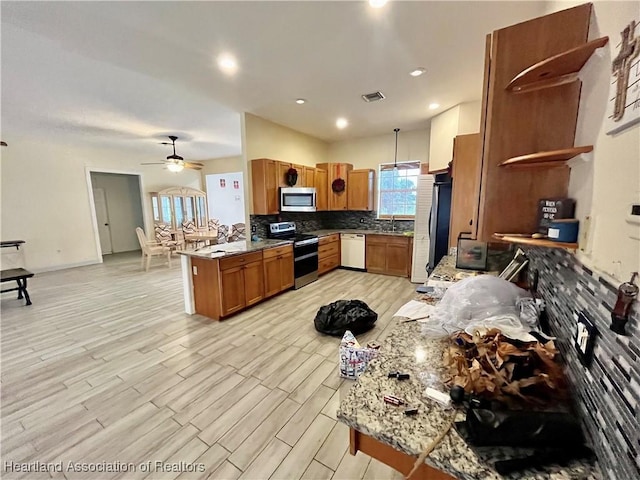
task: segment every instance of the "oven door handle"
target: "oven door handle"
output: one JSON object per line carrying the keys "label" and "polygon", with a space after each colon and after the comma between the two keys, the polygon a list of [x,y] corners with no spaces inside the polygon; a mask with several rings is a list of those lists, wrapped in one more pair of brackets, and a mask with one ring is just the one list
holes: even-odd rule
{"label": "oven door handle", "polygon": [[313,252],[299,257],[295,257],[294,260],[295,262],[303,260],[316,256],[316,257],[318,256],[318,252]]}

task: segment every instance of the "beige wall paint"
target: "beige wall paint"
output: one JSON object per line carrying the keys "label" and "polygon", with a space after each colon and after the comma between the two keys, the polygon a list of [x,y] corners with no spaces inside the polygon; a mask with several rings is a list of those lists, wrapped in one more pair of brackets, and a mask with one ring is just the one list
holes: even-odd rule
{"label": "beige wall paint", "polygon": [[321,140],[245,112],[245,137],[244,152],[248,160],[259,158],[267,158],[304,165],[313,166],[318,163],[328,162],[328,144]]}
{"label": "beige wall paint", "polygon": [[93,217],[90,200],[90,191],[87,181],[87,169],[123,173],[140,174],[143,190],[143,203],[147,222],[146,229],[149,233],[153,228],[149,192],[177,185],[201,188],[200,173],[189,169],[175,175],[159,166],[139,166],[141,162],[151,161],[150,157],[131,155],[128,151],[114,148],[93,148],[70,144],[57,144],[48,139],[13,135],[8,147],[2,148],[2,167],[0,175],[2,212],[2,239],[25,239],[25,259],[27,268],[37,271],[51,270],[92,263],[101,261],[96,248],[97,234],[94,230]]}
{"label": "beige wall paint", "polygon": [[[355,169],[374,169],[376,173],[376,185],[377,185],[378,166],[382,163],[394,163],[395,133],[349,140],[330,144],[328,156],[331,162],[353,164]],[[398,138],[398,161],[418,160],[422,163],[429,162],[429,129],[410,131],[400,131]],[[375,193],[375,207],[377,211],[378,191],[376,186]]]}
{"label": "beige wall paint", "polygon": [[203,185],[205,185],[205,176],[209,174],[217,174],[226,173],[241,172],[243,165],[243,156],[235,156],[231,157],[227,157],[201,161],[205,166],[200,170]]}
{"label": "beige wall paint", "polygon": [[[584,221],[587,214],[592,217],[592,226],[589,232],[590,239],[585,250],[576,253],[580,261],[621,281],[628,280],[631,272],[640,270],[640,241],[631,239],[628,235],[632,228],[625,220],[628,203],[640,200],[640,125],[636,125],[614,136],[606,135],[606,110],[609,90],[611,59],[617,55],[621,32],[633,19],[640,20],[640,8],[638,2],[621,2],[595,1],[590,36],[591,40],[606,35],[610,40],[606,46],[594,54],[579,75],[583,82],[575,145],[594,145],[594,152],[571,161],[571,177],[569,193],[577,201],[576,216],[581,220],[581,233],[585,225]],[[583,3],[559,1],[549,3],[548,14]]]}

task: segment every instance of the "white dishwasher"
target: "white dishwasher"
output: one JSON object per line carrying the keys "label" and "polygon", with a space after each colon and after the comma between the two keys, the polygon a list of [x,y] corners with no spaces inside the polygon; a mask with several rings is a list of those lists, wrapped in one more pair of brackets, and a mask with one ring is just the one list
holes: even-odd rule
{"label": "white dishwasher", "polygon": [[360,234],[344,233],[340,235],[341,241],[341,266],[343,267],[361,270],[365,270],[365,234]]}

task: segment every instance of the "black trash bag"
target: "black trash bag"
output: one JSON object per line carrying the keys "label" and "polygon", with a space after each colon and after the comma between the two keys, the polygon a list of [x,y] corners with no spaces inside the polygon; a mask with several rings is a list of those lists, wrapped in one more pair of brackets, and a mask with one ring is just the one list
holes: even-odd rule
{"label": "black trash bag", "polygon": [[328,305],[322,306],[318,311],[314,320],[315,330],[329,335],[342,337],[348,329],[355,335],[365,332],[373,328],[378,316],[365,302],[358,300],[339,300]]}

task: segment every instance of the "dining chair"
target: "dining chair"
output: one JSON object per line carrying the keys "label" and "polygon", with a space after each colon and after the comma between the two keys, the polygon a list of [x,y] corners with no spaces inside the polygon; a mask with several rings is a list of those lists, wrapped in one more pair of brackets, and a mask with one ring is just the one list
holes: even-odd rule
{"label": "dining chair", "polygon": [[155,234],[156,242],[164,246],[169,247],[172,251],[176,251],[184,249],[184,238],[174,238],[169,225],[161,223],[156,223],[154,228]]}
{"label": "dining chair", "polygon": [[245,231],[245,223],[236,223],[231,226],[231,233],[229,236],[229,242],[233,242],[242,240],[246,240]]}
{"label": "dining chair", "polygon": [[217,219],[209,219],[208,222],[208,229],[211,231],[217,231],[218,229],[219,224],[219,220]]}
{"label": "dining chair", "polygon": [[226,225],[220,225],[218,226],[217,237],[217,244],[228,243],[229,227]]}
{"label": "dining chair", "polygon": [[185,235],[195,234],[197,231],[195,224],[192,220],[184,220],[182,223],[182,230],[185,237],[185,241],[186,245],[193,245],[197,249],[200,243],[205,244],[205,241],[197,239],[187,239]]}
{"label": "dining chair", "polygon": [[149,270],[152,255],[153,256],[167,256],[168,266],[171,269],[171,249],[168,247],[148,240],[143,229],[137,226],[136,232],[142,252],[142,258],[141,267],[145,267],[145,271]]}

